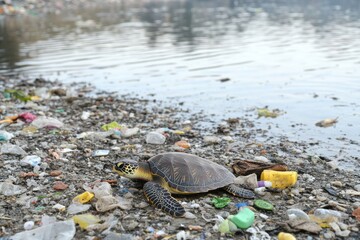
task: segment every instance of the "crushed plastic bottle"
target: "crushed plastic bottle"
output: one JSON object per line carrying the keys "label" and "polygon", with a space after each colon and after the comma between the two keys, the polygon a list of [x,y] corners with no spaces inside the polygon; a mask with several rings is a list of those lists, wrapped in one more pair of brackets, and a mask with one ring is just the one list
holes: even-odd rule
{"label": "crushed plastic bottle", "polygon": [[15,136],[13,134],[6,131],[0,130],[0,142],[4,141],[8,141]]}
{"label": "crushed plastic bottle", "polygon": [[39,129],[42,128],[61,128],[65,125],[62,122],[57,119],[50,117],[41,116],[32,121],[31,125],[34,126]]}
{"label": "crushed plastic bottle", "polygon": [[320,208],[315,210],[313,215],[318,218],[321,219],[336,218],[340,220],[341,219],[346,219],[348,216],[348,214],[340,212],[335,210],[325,209]]}
{"label": "crushed plastic bottle", "polygon": [[84,214],[80,215],[76,215],[72,217],[73,221],[79,225],[81,229],[85,229],[89,226],[97,223],[101,221],[99,218],[91,214]]}
{"label": "crushed plastic bottle", "polygon": [[326,227],[330,227],[329,223],[336,222],[342,219],[346,219],[348,216],[347,214],[337,211],[328,209],[324,209],[320,208],[318,210],[317,208],[311,216],[310,214],[310,219],[318,223],[321,227],[325,228]]}
{"label": "crushed plastic bottle", "polygon": [[1,146],[0,153],[6,154],[19,155],[27,155],[27,153],[20,147],[16,145],[6,143]]}
{"label": "crushed plastic bottle", "polygon": [[167,138],[163,135],[157,132],[149,132],[146,136],[146,143],[151,144],[155,144],[160,145],[165,143],[166,139]]}
{"label": "crushed plastic bottle", "polygon": [[67,211],[68,214],[75,214],[89,210],[91,206],[90,204],[83,204],[77,203],[73,203],[69,205]]}
{"label": "crushed plastic bottle", "polygon": [[286,211],[289,219],[292,220],[310,220],[309,216],[303,211],[302,210],[293,208],[294,209],[289,209]]}
{"label": "crushed plastic bottle", "polygon": [[26,188],[18,185],[15,185],[10,182],[4,181],[6,182],[0,182],[0,194],[7,196],[9,196],[18,195],[23,193],[26,192]]}
{"label": "crushed plastic bottle", "polygon": [[268,170],[264,170],[261,174],[261,180],[264,181],[269,181],[272,183],[272,187],[274,188],[283,189],[295,185],[297,181],[297,176],[298,176],[297,172],[293,171],[280,171]]}
{"label": "crushed plastic bottle", "polygon": [[118,201],[114,196],[108,195],[110,196],[103,196],[99,198],[95,205],[96,210],[100,212],[104,212],[115,208],[120,206]]}
{"label": "crushed plastic bottle", "polygon": [[41,158],[38,156],[34,155],[31,155],[27,156],[20,161],[20,165],[25,166],[30,165],[34,167],[39,165],[41,162]]}
{"label": "crushed plastic bottle", "polygon": [[107,196],[112,195],[112,190],[111,185],[107,182],[97,182],[94,186],[92,190],[92,191],[95,195],[95,197],[99,199],[100,198],[103,196]]}
{"label": "crushed plastic bottle", "polygon": [[54,239],[69,240],[73,239],[74,236],[76,231],[75,225],[73,220],[68,220],[66,221],[56,222],[39,227],[32,230],[28,230],[23,232],[18,233],[10,237],[11,240],[22,240],[26,239],[37,240],[45,240]]}
{"label": "crushed plastic bottle", "polygon": [[139,133],[140,129],[136,127],[134,128],[127,128],[125,127],[120,130],[121,132],[121,136],[125,138],[128,138],[135,135]]}

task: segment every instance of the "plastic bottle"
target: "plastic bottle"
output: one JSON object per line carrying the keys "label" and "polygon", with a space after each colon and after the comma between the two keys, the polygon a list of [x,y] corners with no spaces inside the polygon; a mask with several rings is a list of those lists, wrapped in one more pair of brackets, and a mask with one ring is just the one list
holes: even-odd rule
{"label": "plastic bottle", "polygon": [[297,176],[298,176],[297,172],[293,171],[280,171],[268,170],[264,170],[261,175],[261,180],[264,181],[269,181],[272,183],[272,187],[274,188],[283,189],[294,185],[297,181]]}
{"label": "plastic bottle", "polygon": [[296,239],[293,235],[288,233],[280,232],[278,235],[278,240],[296,240]]}
{"label": "plastic bottle", "polygon": [[166,139],[166,137],[161,134],[157,132],[149,132],[146,136],[146,143],[151,144],[155,144],[160,145],[165,143]]}
{"label": "plastic bottle", "polygon": [[287,214],[290,220],[310,220],[309,216],[303,211],[299,209],[288,209],[287,212]]}
{"label": "plastic bottle", "polygon": [[341,219],[346,218],[347,214],[339,212],[339,211],[332,210],[319,208],[315,210],[313,215],[318,218],[321,219],[334,218]]}

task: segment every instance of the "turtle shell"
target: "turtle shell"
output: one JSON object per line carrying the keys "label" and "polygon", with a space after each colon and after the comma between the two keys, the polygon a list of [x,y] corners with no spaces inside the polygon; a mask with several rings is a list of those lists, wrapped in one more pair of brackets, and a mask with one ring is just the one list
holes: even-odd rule
{"label": "turtle shell", "polygon": [[233,183],[235,176],[228,170],[224,167],[209,160],[194,155],[183,153],[172,152],[168,153],[160,154],[149,159],[148,164],[149,162],[150,169],[153,175],[159,176],[165,180],[169,185],[172,188],[185,193],[196,193],[205,192],[223,187]]}

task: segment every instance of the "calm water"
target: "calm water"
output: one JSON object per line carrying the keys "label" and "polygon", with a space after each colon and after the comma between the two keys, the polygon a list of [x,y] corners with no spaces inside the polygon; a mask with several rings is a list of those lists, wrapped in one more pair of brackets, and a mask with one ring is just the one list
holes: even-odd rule
{"label": "calm water", "polygon": [[[125,1],[109,4],[95,4],[81,11],[69,11],[44,17],[37,15],[0,18],[0,74],[19,73],[30,76],[41,76],[66,82],[87,81],[102,89],[149,98],[163,99],[173,102],[184,102],[184,107],[197,111],[204,110],[216,121],[230,117],[249,115],[256,119],[255,108],[267,106],[284,110],[286,114],[276,119],[257,119],[258,127],[271,127],[272,136],[286,135],[293,140],[305,140],[313,143],[320,142],[309,150],[347,163],[342,166],[350,166],[357,162],[360,151],[360,129],[358,125],[360,118],[360,0],[340,0],[228,1],[224,0],[180,1]],[[320,128],[313,126],[319,119],[340,117],[336,127]],[[220,82],[221,78],[230,78],[228,82]]]}

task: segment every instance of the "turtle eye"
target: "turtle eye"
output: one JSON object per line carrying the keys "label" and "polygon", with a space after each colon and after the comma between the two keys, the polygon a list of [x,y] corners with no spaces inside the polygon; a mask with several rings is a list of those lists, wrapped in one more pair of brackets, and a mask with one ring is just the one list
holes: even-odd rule
{"label": "turtle eye", "polygon": [[121,166],[125,163],[121,162],[116,165],[118,166],[116,167],[121,168]]}

